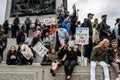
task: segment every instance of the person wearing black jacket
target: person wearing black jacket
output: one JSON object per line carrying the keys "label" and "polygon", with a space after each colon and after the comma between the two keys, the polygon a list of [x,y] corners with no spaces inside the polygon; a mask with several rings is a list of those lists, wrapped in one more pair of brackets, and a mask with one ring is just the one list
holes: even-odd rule
{"label": "person wearing black jacket", "polygon": [[16,65],[18,61],[17,57],[17,53],[16,48],[15,46],[11,46],[10,50],[8,52],[7,57],[6,64],[11,65]]}
{"label": "person wearing black jacket", "polygon": [[0,59],[1,57],[0,62],[4,61],[3,60],[3,53],[7,45],[7,39],[5,35],[3,35],[3,29],[1,25],[0,26]]}
{"label": "person wearing black jacket", "polygon": [[76,10],[74,10],[72,15],[70,16],[71,22],[70,20],[71,24],[70,22],[71,28],[71,33],[73,37],[75,34],[76,29],[76,25],[75,25],[77,21]]}
{"label": "person wearing black jacket", "polygon": [[108,26],[106,22],[107,18],[107,15],[102,15],[101,17],[102,19],[102,23],[101,21],[99,25],[100,27],[100,39],[102,40],[106,38],[110,40],[109,38],[113,35],[111,35],[110,26]]}
{"label": "person wearing black jacket", "polygon": [[120,72],[120,48],[118,46],[118,41],[114,39],[113,41],[112,39],[112,48],[109,48],[108,51],[108,60],[109,62],[113,67],[117,75],[118,72]]}
{"label": "person wearing black jacket", "polygon": [[5,20],[4,25],[3,23],[4,34],[8,34],[9,26],[9,20]]}
{"label": "person wearing black jacket", "polygon": [[62,60],[62,61],[66,61],[64,63],[64,68],[66,75],[66,79],[69,80],[71,78],[73,70],[74,70],[74,68],[77,64],[77,56],[81,56],[81,52],[78,50],[76,46],[72,47],[68,47],[67,53],[65,55]]}
{"label": "person wearing black jacket", "polygon": [[93,19],[94,14],[90,13],[88,13],[87,17],[89,18],[85,18],[84,21],[84,22],[81,27],[89,28],[89,40],[88,45],[85,45],[84,50],[85,48],[84,52],[84,56],[88,58],[90,61],[90,58],[92,50],[92,41],[93,29],[91,19]]}
{"label": "person wearing black jacket", "polygon": [[27,38],[29,35],[29,31],[32,23],[29,16],[27,16],[25,22],[26,28]]}
{"label": "person wearing black jacket", "polygon": [[61,44],[59,48],[60,52],[58,54],[59,59],[62,59],[67,52],[67,46],[64,42],[63,44]]}
{"label": "person wearing black jacket", "polygon": [[13,28],[12,33],[13,33],[12,37],[15,38],[16,38],[16,33],[19,29],[20,19],[19,21],[19,16],[17,15],[14,20],[13,23],[12,30]]}
{"label": "person wearing black jacket", "polygon": [[25,36],[26,32],[25,34],[26,28],[26,26],[24,25],[22,25],[21,29],[20,29],[16,38],[17,44],[20,45],[18,44],[22,42],[23,44],[25,41],[26,34]]}

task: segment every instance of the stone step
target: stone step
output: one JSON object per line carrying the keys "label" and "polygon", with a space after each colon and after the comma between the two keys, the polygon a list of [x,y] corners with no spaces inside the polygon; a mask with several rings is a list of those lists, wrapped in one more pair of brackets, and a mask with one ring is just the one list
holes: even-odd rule
{"label": "stone step", "polygon": [[[42,66],[38,63],[33,63],[33,65],[26,65],[22,66],[18,65],[9,65],[9,66],[5,64],[0,64],[0,80],[65,80],[64,66],[63,68],[63,66],[59,66],[59,67],[56,72],[56,76],[54,77],[52,77],[50,73],[50,68],[52,67],[48,66]],[[90,80],[90,67],[88,66],[76,66],[73,72],[72,79],[73,80]],[[101,67],[96,67],[96,80],[104,80],[103,71]],[[110,76],[111,80],[115,80],[115,76],[114,72],[112,68],[110,68]]]}
{"label": "stone step", "polygon": [[[3,54],[3,61],[7,62],[6,61],[6,57],[7,53],[11,46],[16,46],[16,50],[18,47],[18,45],[16,43],[16,39],[14,38],[8,38],[7,46]],[[37,53],[36,55],[36,59],[35,57],[34,62],[36,62],[40,63],[41,61],[41,59],[39,55]],[[31,42],[33,37],[29,37],[29,45]]]}

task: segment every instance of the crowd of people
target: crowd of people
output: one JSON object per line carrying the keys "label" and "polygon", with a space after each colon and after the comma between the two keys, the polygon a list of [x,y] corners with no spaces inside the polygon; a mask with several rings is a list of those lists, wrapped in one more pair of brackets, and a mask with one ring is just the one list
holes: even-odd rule
{"label": "crowd of people", "polygon": [[50,73],[54,76],[56,75],[55,72],[58,67],[59,63],[64,65],[64,69],[66,76],[66,80],[70,80],[71,77],[75,66],[78,64],[77,61],[77,56],[81,56],[80,46],[76,45],[69,45],[68,42],[72,40],[75,41],[75,37],[76,27],[90,28],[89,29],[89,40],[88,44],[84,46],[84,57],[87,57],[89,61],[87,62],[90,63],[90,76],[91,76],[90,80],[96,80],[95,75],[95,66],[99,66],[103,67],[105,77],[104,80],[110,80],[109,69],[110,66],[114,66],[113,67],[118,75],[120,75],[120,49],[119,51],[120,43],[120,18],[117,18],[116,21],[113,31],[110,30],[110,26],[106,23],[107,17],[107,15],[102,15],[101,17],[102,21],[100,23],[96,17],[92,23],[91,21],[95,15],[91,13],[88,13],[87,18],[85,18],[83,23],[77,20],[76,10],[73,11],[73,14],[69,14],[69,12],[64,12],[60,10],[57,18],[58,20],[57,24],[53,24],[49,25],[41,24],[39,18],[36,18],[34,25],[35,25],[33,30],[34,34],[32,41],[29,46],[27,43],[25,38],[29,37],[29,30],[31,29],[32,21],[30,18],[30,16],[26,16],[26,18],[23,25],[22,23],[20,28],[20,21],[19,16],[16,16],[11,27],[11,29],[9,27],[9,20],[5,20],[5,21],[2,26],[1,24],[0,27],[0,51],[1,61],[3,61],[3,53],[6,48],[7,44],[7,39],[9,34],[9,30],[11,30],[12,35],[11,33],[11,38],[16,38],[17,46],[18,44],[18,48],[17,50],[15,46],[11,46],[7,54],[6,64],[11,65],[25,65],[29,64],[32,65],[33,61],[36,56],[36,52],[32,48],[39,42],[40,42],[49,50],[46,55],[44,55],[42,62],[50,62],[51,66]]}

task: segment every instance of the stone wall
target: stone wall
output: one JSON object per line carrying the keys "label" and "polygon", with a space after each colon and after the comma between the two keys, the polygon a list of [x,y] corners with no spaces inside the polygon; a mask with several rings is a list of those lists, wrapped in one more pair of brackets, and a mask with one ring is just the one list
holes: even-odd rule
{"label": "stone wall", "polygon": [[[6,9],[5,19],[8,19],[10,24],[14,23],[13,22],[14,17],[10,17],[11,5],[12,0],[7,0],[7,4]],[[39,17],[41,22],[45,22],[44,21],[45,18],[54,17],[56,18],[56,15],[54,14],[50,15],[46,15],[34,16],[30,16],[31,19],[34,24],[36,17]],[[56,7],[64,2],[63,1],[63,0],[56,0]],[[26,17],[20,17],[20,22],[23,23],[24,23],[24,21]]]}
{"label": "stone wall", "polygon": [[[30,66],[30,65],[21,66],[15,65],[16,66],[12,65],[10,66],[9,64],[9,66],[4,64],[0,64],[0,80],[65,80],[65,78],[64,67],[62,66],[60,66],[56,72],[56,76],[54,77],[51,76],[50,72],[49,68],[50,70],[50,66],[42,66],[38,63],[35,64],[34,62],[34,64]],[[74,71],[73,74],[72,80],[90,80],[90,70],[89,66],[76,66]],[[101,67],[97,67],[96,70],[96,77],[97,79],[95,80],[105,80],[103,79],[104,75],[103,77],[103,72]],[[112,68],[110,68],[111,80],[115,80],[114,73]]]}

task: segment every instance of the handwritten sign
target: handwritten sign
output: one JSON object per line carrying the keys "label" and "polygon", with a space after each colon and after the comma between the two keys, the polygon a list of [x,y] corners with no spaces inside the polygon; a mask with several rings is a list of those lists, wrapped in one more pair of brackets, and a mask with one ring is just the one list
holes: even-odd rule
{"label": "handwritten sign", "polygon": [[49,50],[45,47],[39,42],[33,47],[33,50],[37,51],[35,52],[38,53],[42,58],[48,51]]}
{"label": "handwritten sign", "polygon": [[56,22],[55,23],[55,18],[46,18],[48,19],[44,19],[44,23],[47,25],[55,24]]}
{"label": "handwritten sign", "polygon": [[75,46],[75,41],[71,40],[73,41],[69,41],[69,47],[71,47]]}
{"label": "handwritten sign", "polygon": [[76,28],[76,35],[75,44],[79,44],[84,45],[88,44],[89,40],[89,28],[84,28],[80,27],[82,28]]}

